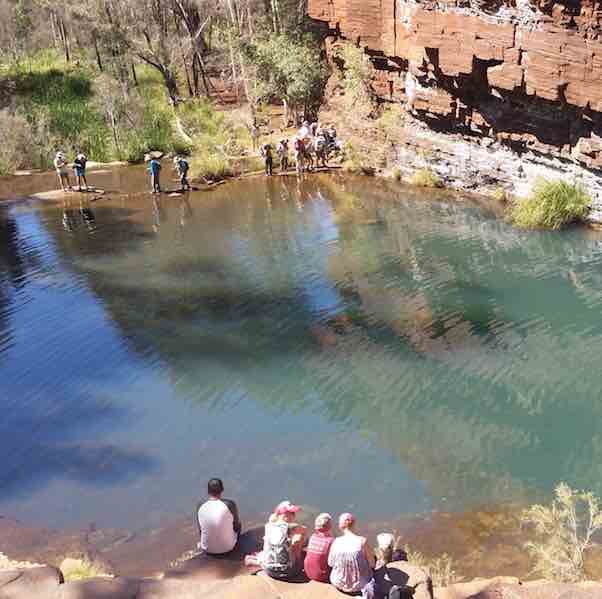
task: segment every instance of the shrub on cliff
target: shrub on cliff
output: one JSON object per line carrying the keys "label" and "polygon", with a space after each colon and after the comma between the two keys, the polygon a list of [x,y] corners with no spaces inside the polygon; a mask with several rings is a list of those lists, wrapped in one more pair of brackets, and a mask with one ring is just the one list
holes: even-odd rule
{"label": "shrub on cliff", "polygon": [[336,48],[334,54],[335,59],[342,65],[343,81],[343,86],[345,90],[345,100],[349,110],[360,116],[369,116],[374,110],[376,105],[374,92],[371,85],[375,70],[369,56],[365,54],[364,49],[347,41]]}
{"label": "shrub on cliff", "polygon": [[416,170],[412,178],[412,184],[418,186],[432,188],[441,188],[444,186],[441,180],[438,175],[431,170],[427,168]]}
{"label": "shrub on cliff", "polygon": [[524,512],[523,521],[533,526],[537,539],[525,545],[534,560],[533,572],[544,576],[545,578],[564,582],[572,582],[584,579],[584,554],[595,544],[592,540],[593,535],[602,528],[602,513],[599,506],[599,500],[593,493],[573,490],[563,482],[556,487],[554,499],[550,506],[534,505]]}
{"label": "shrub on cliff", "polygon": [[532,193],[528,198],[516,203],[511,212],[511,219],[517,226],[525,228],[547,228],[556,230],[565,225],[583,220],[587,214],[591,203],[591,198],[582,187],[562,181],[548,181],[541,179],[536,182]]}

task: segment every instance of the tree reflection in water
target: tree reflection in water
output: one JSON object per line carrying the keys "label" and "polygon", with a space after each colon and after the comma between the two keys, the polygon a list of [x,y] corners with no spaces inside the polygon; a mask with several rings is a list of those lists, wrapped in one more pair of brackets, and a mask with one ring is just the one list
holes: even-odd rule
{"label": "tree reflection in water", "polygon": [[[602,447],[597,382],[597,358],[602,352],[600,264],[600,241],[580,230],[556,234],[520,232],[478,207],[441,192],[433,201],[385,182],[364,179],[292,178],[233,183],[210,196],[147,206],[126,217],[107,204],[95,234],[67,239],[54,229],[55,240],[102,301],[132,346],[144,357],[152,351],[165,363],[172,385],[182,397],[221,409],[232,391],[275,412],[304,410],[341,425],[353,435],[361,431],[405,465],[435,498],[446,497],[451,505],[519,497],[535,488],[549,490],[561,479],[602,492],[599,468]],[[151,241],[144,234],[152,229],[158,234]]]}

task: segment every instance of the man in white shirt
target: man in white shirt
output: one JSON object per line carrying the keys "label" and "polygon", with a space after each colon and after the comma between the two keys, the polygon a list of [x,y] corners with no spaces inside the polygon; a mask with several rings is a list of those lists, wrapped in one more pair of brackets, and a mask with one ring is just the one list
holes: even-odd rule
{"label": "man in white shirt", "polygon": [[208,499],[197,507],[196,517],[201,537],[199,545],[200,549],[209,554],[220,555],[231,552],[237,544],[241,529],[241,524],[237,507],[234,501],[222,498],[224,488],[221,479],[213,478],[208,481]]}

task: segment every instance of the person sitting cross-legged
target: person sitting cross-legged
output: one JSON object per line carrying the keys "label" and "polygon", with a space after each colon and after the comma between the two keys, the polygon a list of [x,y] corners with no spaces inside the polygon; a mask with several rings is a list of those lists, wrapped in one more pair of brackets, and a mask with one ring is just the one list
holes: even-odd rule
{"label": "person sitting cross-legged", "polygon": [[211,478],[208,483],[208,499],[197,506],[196,518],[201,538],[199,545],[200,549],[210,555],[222,555],[232,552],[237,545],[241,529],[241,523],[236,503],[231,500],[222,498],[224,490],[222,481],[217,478]]}
{"label": "person sitting cross-legged", "polygon": [[265,527],[264,544],[261,561],[264,570],[271,578],[294,581],[300,578],[302,574],[303,564],[302,551],[306,532],[306,528],[296,523],[296,515],[300,508],[289,501],[282,501],[276,508]]}
{"label": "person sitting cross-legged", "polygon": [[364,599],[375,599],[375,586],[373,569],[375,565],[374,554],[366,538],[357,534],[355,530],[355,517],[349,513],[344,513],[339,518],[339,527],[343,534],[334,541],[331,547],[327,564],[332,568],[330,579],[333,586],[345,593],[353,595],[360,595]]}
{"label": "person sitting cross-legged", "polygon": [[318,515],[315,521],[315,531],[310,538],[306,551],[306,556],[304,562],[304,571],[309,579],[328,584],[331,570],[328,564],[328,557],[331,546],[334,541],[331,531],[332,527],[332,516],[326,512]]}

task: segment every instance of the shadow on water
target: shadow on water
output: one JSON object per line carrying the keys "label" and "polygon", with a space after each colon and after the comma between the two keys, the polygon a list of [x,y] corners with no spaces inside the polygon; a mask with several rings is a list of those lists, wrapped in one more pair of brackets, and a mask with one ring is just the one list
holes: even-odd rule
{"label": "shadow on water", "polygon": [[[128,200],[127,208],[113,200],[82,208],[77,204],[44,210],[44,225],[56,246],[60,262],[93,293],[140,362],[149,362],[176,397],[188,400],[212,426],[214,416],[231,405],[263,409],[256,428],[276,429],[281,414],[313,418],[328,430],[311,438],[301,430],[295,449],[285,437],[270,440],[272,453],[252,472],[294,472],[300,494],[306,477],[318,473],[342,495],[359,483],[334,470],[325,450],[316,450],[335,432],[360,441],[350,447],[360,469],[368,470],[365,447],[375,447],[386,456],[426,486],[429,497],[456,509],[473,503],[530,497],[553,487],[559,479],[600,490],[601,436],[595,371],[602,348],[602,327],[597,316],[602,303],[599,240],[577,231],[556,235],[518,232],[477,207],[443,195],[420,202],[413,191],[376,181],[318,178],[299,181],[234,182],[210,195],[177,200],[143,197]],[[231,476],[246,480],[253,457],[262,460],[261,436],[246,439],[242,433],[231,446],[211,448],[217,464],[233,464]],[[152,458],[116,450],[115,467],[100,483],[114,484],[153,469]],[[114,449],[81,443],[81,454],[73,458],[73,472],[82,480],[89,464],[104,462]],[[379,494],[400,493],[389,461],[377,476]],[[75,430],[96,417],[94,404],[72,423]],[[232,411],[233,435],[245,429],[244,417]],[[119,422],[124,416],[110,410],[106,421]],[[50,462],[60,459],[62,445],[58,444]]]}
{"label": "shadow on water", "polygon": [[[20,312],[34,304],[40,307],[38,318],[52,318],[59,323],[58,333],[69,323],[68,311],[48,315],[44,313],[43,301],[48,300],[47,284],[58,276],[55,255],[37,234],[38,223],[34,220],[27,222],[21,217],[22,231],[18,223],[20,216],[9,210],[1,210],[0,215],[0,366],[4,360],[15,367],[4,371],[0,385],[0,408],[2,415],[0,422],[0,453],[3,457],[0,473],[0,486],[4,500],[25,496],[42,488],[55,479],[69,479],[99,486],[120,484],[157,469],[157,462],[145,452],[132,447],[114,445],[102,439],[102,426],[126,427],[132,424],[132,415],[113,399],[100,396],[95,391],[81,392],[81,380],[85,379],[90,389],[102,389],[103,378],[95,373],[92,365],[83,364],[76,377],[66,380],[60,371],[50,374],[57,367],[51,359],[47,365],[39,355],[32,364],[27,358],[14,358],[31,347],[25,347],[24,334],[32,325],[19,319]],[[41,350],[52,356],[56,348],[45,340]],[[95,216],[84,208],[80,215],[84,224]]]}

